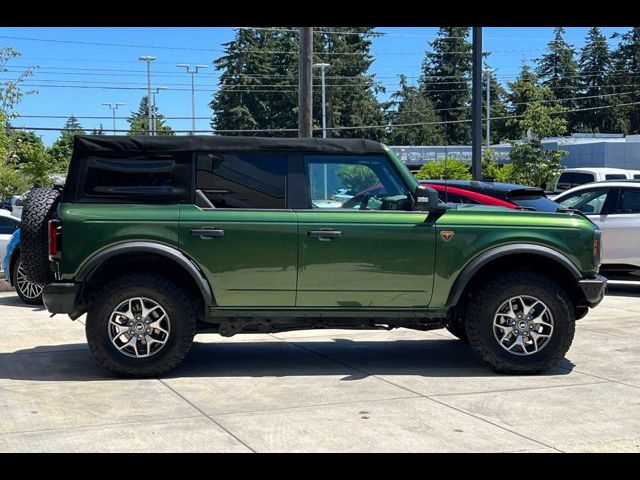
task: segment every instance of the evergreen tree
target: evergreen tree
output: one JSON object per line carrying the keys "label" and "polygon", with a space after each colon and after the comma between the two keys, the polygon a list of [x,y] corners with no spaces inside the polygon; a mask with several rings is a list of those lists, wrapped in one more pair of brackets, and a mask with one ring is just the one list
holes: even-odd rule
{"label": "evergreen tree", "polygon": [[[421,85],[421,91],[431,99],[442,120],[449,122],[457,122],[469,119],[471,99],[469,80],[471,74],[472,60],[472,44],[467,40],[470,28],[466,27],[444,27],[439,29],[438,38],[430,43],[432,50],[427,52],[422,68]],[[471,122],[461,122],[443,124],[446,144],[469,144],[471,140]]]}
{"label": "evergreen tree", "polygon": [[[578,96],[579,89],[577,71],[577,65],[574,58],[575,52],[573,46],[567,43],[564,38],[565,30],[562,26],[554,28],[554,39],[547,44],[547,53],[537,60],[537,74],[541,81],[541,85],[549,88],[556,99],[572,99]],[[568,124],[569,134],[573,131],[578,118],[576,114],[568,114]],[[562,100],[559,104],[570,110],[576,108],[578,104],[577,100]]]}
{"label": "evergreen tree", "polygon": [[[445,142],[441,126],[436,123],[439,119],[429,98],[421,94],[418,88],[408,85],[405,75],[400,75],[400,89],[391,96],[391,103],[396,105],[395,110],[388,113],[387,118],[391,129],[384,141],[391,145],[439,145]],[[422,125],[393,128],[395,125],[410,124],[413,123],[426,123]]]}
{"label": "evergreen tree", "polygon": [[[491,120],[490,130],[491,140],[492,144],[498,143],[508,137],[507,119],[501,118],[508,115],[508,110],[506,101],[507,97],[507,93],[497,79],[494,72],[491,69],[487,74],[487,67],[483,75],[483,89],[485,89],[489,79],[490,93],[490,117],[496,120]],[[487,113],[486,96],[486,90],[485,90],[482,97],[482,103],[483,105],[482,116],[485,117]],[[483,133],[483,139],[486,139],[486,122],[482,121]]]}
{"label": "evergreen tree", "polygon": [[101,124],[96,128],[95,128],[91,131],[91,135],[106,135],[102,124]]}
{"label": "evergreen tree", "polygon": [[[141,99],[138,110],[136,112],[132,112],[128,120],[130,127],[128,134],[131,135],[149,135],[149,105],[148,98],[145,94]],[[153,108],[155,135],[176,135],[169,126],[165,124],[164,115],[159,113],[157,105]]]}
{"label": "evergreen tree", "polygon": [[517,117],[506,121],[506,137],[513,140],[518,139],[526,135],[526,131],[522,131],[520,121],[526,110],[528,105],[532,102],[542,100],[547,101],[552,99],[553,95],[549,89],[538,89],[538,78],[529,65],[524,63],[516,80],[507,84],[510,91],[507,95],[509,106],[508,112],[510,116]]}
{"label": "evergreen tree", "polygon": [[[592,27],[588,32],[585,44],[581,50],[578,64],[580,96],[585,97],[579,101],[579,108],[590,108],[609,105],[609,97],[596,97],[600,95],[612,93],[607,87],[609,83],[610,55],[607,40],[598,27]],[[576,121],[575,130],[590,132],[605,132],[610,130],[612,126],[611,117],[611,109],[604,109],[600,110],[588,110],[576,113],[575,117]]]}
{"label": "evergreen tree", "polygon": [[[327,128],[383,125],[384,117],[381,106],[375,95],[384,90],[375,80],[374,75],[367,73],[373,61],[370,50],[375,33],[372,27],[321,27],[314,30],[314,62],[322,62],[331,64],[326,68],[327,82],[326,80]],[[327,136],[344,137],[366,137],[371,139],[380,140],[385,132],[383,128],[328,130]],[[315,70],[314,75],[314,124],[321,127],[321,87],[320,70]]]}
{"label": "evergreen tree", "polygon": [[[624,34],[613,34],[621,40],[612,56],[612,68],[607,80],[612,87],[608,93],[623,94],[610,97],[610,105],[618,105],[637,101],[637,95],[640,90],[640,27],[634,27]],[[640,133],[640,105],[622,105],[611,109],[610,121],[612,130],[630,134]]]}
{"label": "evergreen tree", "polygon": [[62,172],[66,171],[70,161],[73,149],[74,137],[77,135],[85,135],[85,132],[76,117],[72,115],[67,120],[59,137],[48,150],[47,152],[53,163],[52,168],[52,172]]}

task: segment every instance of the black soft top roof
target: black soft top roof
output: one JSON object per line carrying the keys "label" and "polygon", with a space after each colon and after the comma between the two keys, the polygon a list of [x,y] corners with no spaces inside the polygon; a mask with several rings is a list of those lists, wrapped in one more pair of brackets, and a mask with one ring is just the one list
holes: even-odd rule
{"label": "black soft top roof", "polygon": [[91,136],[80,135],[75,137],[74,150],[74,157],[85,157],[93,153],[116,151],[125,152],[174,152],[197,151],[234,151],[238,152],[273,151],[283,151],[337,154],[380,154],[386,152],[380,143],[371,140],[361,139],[282,138],[223,136],[109,136],[105,135]]}

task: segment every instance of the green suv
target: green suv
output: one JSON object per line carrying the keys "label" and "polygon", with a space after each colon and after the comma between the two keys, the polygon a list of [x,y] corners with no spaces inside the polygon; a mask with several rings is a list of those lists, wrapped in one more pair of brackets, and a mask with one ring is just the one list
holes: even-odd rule
{"label": "green suv", "polygon": [[46,285],[42,297],[50,314],[66,313],[74,320],[86,312],[86,335],[91,350],[106,369],[125,376],[156,376],[175,368],[188,353],[195,333],[212,332],[225,336],[318,328],[387,329],[400,327],[421,330],[446,328],[466,343],[496,371],[512,373],[541,373],[563,358],[573,339],[575,321],[603,299],[606,279],[598,275],[601,236],[594,224],[578,212],[544,213],[474,205],[449,206],[438,201],[437,191],[421,186],[388,147],[370,140],[279,139],[202,136],[176,137],[78,136],[64,191],[35,189],[27,200],[23,217],[22,246],[27,277]]}

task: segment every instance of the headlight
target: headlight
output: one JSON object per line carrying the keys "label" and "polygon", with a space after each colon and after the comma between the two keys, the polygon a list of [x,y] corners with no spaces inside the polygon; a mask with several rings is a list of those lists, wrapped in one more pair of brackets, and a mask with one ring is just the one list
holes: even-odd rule
{"label": "headlight", "polygon": [[600,230],[594,230],[593,245],[593,253],[594,263],[598,266],[600,266],[601,260],[602,247],[601,234]]}

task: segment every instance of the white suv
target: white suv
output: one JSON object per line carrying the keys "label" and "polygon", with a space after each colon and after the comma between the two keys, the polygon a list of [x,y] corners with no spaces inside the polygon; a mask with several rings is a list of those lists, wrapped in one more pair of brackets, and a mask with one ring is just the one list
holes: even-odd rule
{"label": "white suv", "polygon": [[565,207],[574,208],[583,212],[596,224],[602,232],[602,265],[601,270],[605,276],[615,279],[633,279],[640,280],[640,181],[614,181],[597,182],[579,186],[569,190],[556,197],[554,201]]}

